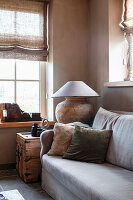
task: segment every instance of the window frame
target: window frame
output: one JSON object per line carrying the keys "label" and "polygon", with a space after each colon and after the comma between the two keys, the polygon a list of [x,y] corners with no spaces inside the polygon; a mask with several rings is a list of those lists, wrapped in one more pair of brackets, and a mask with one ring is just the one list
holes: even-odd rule
{"label": "window frame", "polygon": [[46,62],[44,62],[40,61],[40,111],[41,115],[43,118],[47,116],[47,105],[46,90]]}
{"label": "window frame", "polygon": [[[17,79],[16,74],[16,59],[14,59],[14,78],[9,79],[5,78],[7,79],[0,79],[0,83],[2,81],[9,82],[11,82],[9,81],[14,82],[14,95],[13,93],[14,98],[14,102],[11,103],[17,103],[17,97],[16,99],[17,94],[16,89],[17,88],[16,85],[17,85],[16,83],[20,81],[21,82],[39,82],[39,112],[41,113],[41,117],[45,117],[46,115],[46,107],[47,109],[46,100],[46,62],[37,61],[39,62],[39,80],[33,80],[35,79],[30,80],[26,79]],[[26,110],[25,111],[26,113]]]}

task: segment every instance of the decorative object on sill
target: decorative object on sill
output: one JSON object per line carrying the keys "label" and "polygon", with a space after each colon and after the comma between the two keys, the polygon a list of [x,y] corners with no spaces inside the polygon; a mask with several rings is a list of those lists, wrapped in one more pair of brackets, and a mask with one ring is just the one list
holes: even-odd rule
{"label": "decorative object on sill", "polygon": [[32,127],[31,132],[33,137],[40,137],[40,134],[47,129],[48,129],[49,125],[49,122],[45,117],[42,121],[41,126],[42,127],[38,126],[38,123],[34,123]]}
{"label": "decorative object on sill", "polygon": [[[39,128],[38,123],[34,123],[32,127],[31,132],[33,137],[40,137],[40,126]],[[42,132],[42,129],[41,130]]]}
{"label": "decorative object on sill", "polygon": [[[18,122],[31,121],[35,120],[33,121],[38,121],[40,120],[41,122],[42,118],[40,117],[40,113],[37,113],[36,119],[31,117],[30,118],[30,114],[21,110],[18,104],[14,103],[1,103],[0,106],[0,116],[1,122]],[[34,115],[35,117],[35,112]]]}
{"label": "decorative object on sill", "polygon": [[30,114],[21,110],[22,118],[21,116],[21,121],[32,121],[32,117],[31,119]]}
{"label": "decorative object on sill", "polygon": [[0,106],[0,114],[1,122],[14,122],[21,121],[22,117],[21,111],[22,112],[20,108],[17,104],[13,103],[14,104],[8,103],[1,103]]}
{"label": "decorative object on sill", "polygon": [[31,116],[32,121],[41,121],[42,119],[40,115],[40,113],[30,113],[30,118]]}
{"label": "decorative object on sill", "polygon": [[45,130],[49,128],[49,123],[48,119],[44,118],[43,117],[41,125],[43,130]]}
{"label": "decorative object on sill", "polygon": [[64,123],[68,123],[76,121],[79,121],[83,123],[88,123],[93,116],[94,116],[94,112],[93,105],[88,102],[88,98],[93,97],[97,97],[100,95],[97,93],[82,81],[69,81],[55,93],[54,93],[52,97],[55,98],[65,97],[66,100],[58,104],[55,111],[56,115],[57,122]]}
{"label": "decorative object on sill", "polygon": [[122,18],[122,22],[120,23],[120,27],[121,26],[124,33],[124,34],[126,41],[128,47],[127,48],[126,56],[127,64],[127,72],[128,70],[127,77],[123,80],[128,81],[133,81],[133,0],[125,0],[124,2]]}

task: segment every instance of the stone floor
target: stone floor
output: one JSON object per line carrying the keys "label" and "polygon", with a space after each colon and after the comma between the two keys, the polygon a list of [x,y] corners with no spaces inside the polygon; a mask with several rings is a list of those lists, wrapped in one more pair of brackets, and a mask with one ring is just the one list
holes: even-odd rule
{"label": "stone floor", "polygon": [[0,170],[0,192],[3,191],[12,190],[17,189],[21,195],[22,195],[25,200],[52,200],[52,199],[46,192],[41,189],[41,185],[39,181],[39,183],[31,183],[27,184],[22,181],[18,176],[15,169],[11,169],[13,170]]}

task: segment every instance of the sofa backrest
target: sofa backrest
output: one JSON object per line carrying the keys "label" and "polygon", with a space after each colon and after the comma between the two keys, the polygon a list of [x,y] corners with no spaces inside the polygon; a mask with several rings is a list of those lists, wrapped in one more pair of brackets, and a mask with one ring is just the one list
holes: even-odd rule
{"label": "sofa backrest", "polygon": [[94,129],[110,129],[112,130],[114,125],[119,117],[120,117],[120,114],[119,114],[112,112],[106,110],[101,107],[100,107],[94,119],[94,121],[92,127]]}
{"label": "sofa backrest", "polygon": [[110,142],[107,154],[107,156],[106,160],[111,163],[125,168],[133,171],[133,115],[121,115],[115,124],[113,128],[113,134],[111,139]]}
{"label": "sofa backrest", "polygon": [[[93,128],[100,129],[112,129],[113,131],[113,133],[110,141],[106,159],[109,162],[115,165],[117,165],[133,171],[133,115],[130,113],[126,114],[125,115],[123,111],[121,114],[114,113],[106,110],[102,108],[100,108],[96,115],[95,120],[94,118]],[[106,117],[102,117],[106,115]],[[110,121],[110,117],[111,115],[111,119]],[[98,119],[100,119],[100,123],[99,121]],[[113,115],[116,114],[118,115]],[[104,123],[104,127],[103,125]]]}

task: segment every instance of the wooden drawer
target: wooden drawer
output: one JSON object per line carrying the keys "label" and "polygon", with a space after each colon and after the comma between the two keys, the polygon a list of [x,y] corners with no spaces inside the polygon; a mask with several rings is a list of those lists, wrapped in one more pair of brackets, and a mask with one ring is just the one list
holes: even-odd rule
{"label": "wooden drawer", "polygon": [[30,141],[27,141],[24,146],[24,149],[26,157],[35,158],[41,157],[40,156],[40,151],[41,149],[40,144],[40,140],[34,140]]}

